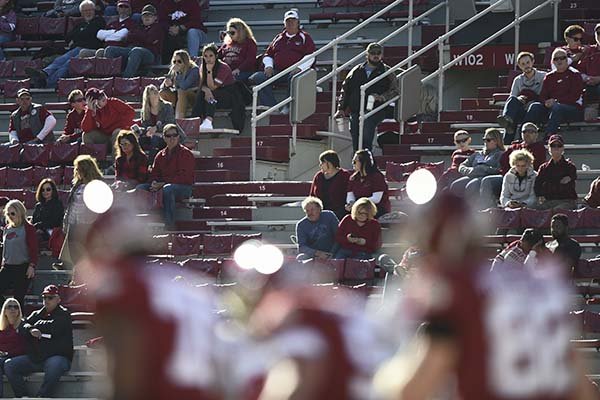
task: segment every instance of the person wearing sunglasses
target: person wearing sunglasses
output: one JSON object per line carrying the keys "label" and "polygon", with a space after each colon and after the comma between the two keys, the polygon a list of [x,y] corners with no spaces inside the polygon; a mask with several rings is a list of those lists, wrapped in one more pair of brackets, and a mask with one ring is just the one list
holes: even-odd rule
{"label": "person wearing sunglasses", "polygon": [[154,192],[162,190],[163,210],[164,218],[167,230],[172,230],[175,226],[175,211],[176,201],[191,196],[194,181],[195,159],[193,153],[186,147],[180,144],[180,130],[178,126],[174,124],[167,124],[163,130],[163,137],[166,143],[166,147],[158,152],[154,160],[149,179],[150,183],[141,184],[136,187],[136,190],[144,190]]}
{"label": "person wearing sunglasses", "polygon": [[583,54],[583,57],[576,67],[582,75],[586,86],[585,92],[586,96],[586,99],[597,101],[600,97],[600,23],[597,23],[594,30],[595,36],[596,44],[588,47]]}
{"label": "person wearing sunglasses", "polygon": [[79,88],[71,91],[68,97],[68,101],[72,109],[67,114],[63,132],[57,141],[61,143],[68,143],[81,142],[82,131],[81,124],[87,108],[87,104],[83,93]]}
{"label": "person wearing sunglasses", "polygon": [[199,82],[200,74],[198,65],[190,58],[190,54],[185,50],[178,50],[173,53],[171,61],[171,66],[167,75],[161,85],[160,95],[163,100],[169,102],[175,106],[175,118],[180,119],[186,118],[189,110],[194,104],[199,86]]}
{"label": "person wearing sunglasses", "polygon": [[58,287],[54,285],[49,285],[44,288],[42,293],[43,307],[31,313],[25,320],[21,328],[29,343],[27,354],[10,358],[5,362],[4,371],[14,392],[16,397],[25,397],[29,396],[24,378],[34,372],[44,372],[44,378],[41,386],[37,392],[36,397],[53,397],[61,376],[70,370],[74,352],[73,345],[73,332],[71,314],[66,308],[60,305],[61,301]]}
{"label": "person wearing sunglasses", "polygon": [[3,231],[2,266],[0,270],[0,296],[5,296],[8,289],[13,289],[14,297],[20,304],[24,304],[24,298],[31,281],[35,275],[35,268],[38,262],[39,254],[38,242],[35,227],[27,221],[26,209],[24,204],[18,200],[11,200],[5,205],[4,212],[6,225]]}
{"label": "person wearing sunglasses", "polygon": [[459,130],[454,133],[454,141],[456,149],[451,156],[451,165],[441,176],[438,181],[438,190],[441,191],[449,187],[453,181],[463,176],[458,171],[459,165],[476,151],[470,147],[472,139],[468,131],[463,130]]}
{"label": "person wearing sunglasses", "polygon": [[375,252],[381,248],[381,226],[375,217],[377,211],[377,207],[370,199],[363,197],[354,202],[352,206],[350,215],[346,215],[340,222],[335,236],[337,244],[339,247],[332,258],[339,259],[353,258],[356,259],[369,259],[373,258]]}
{"label": "person wearing sunglasses", "polygon": [[549,209],[558,208],[570,210],[575,208],[578,196],[576,190],[576,181],[577,177],[576,166],[569,160],[565,159],[564,154],[564,141],[561,135],[555,134],[549,138],[549,151],[551,159],[540,166],[534,187],[535,193],[538,198],[538,204],[535,208],[542,209]]}
{"label": "person wearing sunglasses", "polygon": [[532,122],[537,125],[546,124],[545,128],[546,138],[558,132],[560,124],[568,122],[577,122],[583,120],[583,96],[585,85],[581,73],[574,69],[569,67],[567,53],[564,49],[558,48],[553,51],[552,57],[556,70],[548,73],[544,79],[541,92],[540,91],[539,101],[534,102],[530,105],[524,118],[524,122]]}
{"label": "person wearing sunglasses", "polygon": [[481,206],[481,183],[483,178],[490,175],[497,175],[500,171],[500,158],[505,149],[503,144],[501,132],[497,129],[493,128],[488,128],[483,136],[484,145],[483,149],[472,154],[464,161],[459,166],[458,170],[462,177],[456,180],[451,184],[450,189],[454,194],[463,195],[467,198],[477,201],[477,206]]}
{"label": "person wearing sunglasses", "polygon": [[[571,65],[576,66],[583,56],[588,47],[583,45],[583,37],[585,33],[585,29],[579,25],[570,25],[565,30],[563,36],[565,40],[566,44],[560,47],[559,47],[567,52],[568,60],[568,64]],[[553,71],[556,67],[551,61],[550,66]]]}
{"label": "person wearing sunglasses", "polygon": [[[0,377],[3,381],[4,364],[7,359],[25,354],[27,344],[24,335],[21,334],[20,329],[23,322],[23,317],[21,307],[18,301],[13,298],[9,298],[5,300],[0,312]],[[0,385],[0,398],[4,398],[4,394],[3,385]]]}
{"label": "person wearing sunglasses", "polygon": [[505,146],[511,144],[515,137],[517,127],[521,124],[526,112],[528,105],[538,100],[542,85],[546,72],[537,70],[533,67],[535,60],[534,55],[529,52],[520,52],[517,57],[517,63],[522,73],[513,80],[510,95],[506,101],[502,114],[497,119],[498,123],[505,129],[504,142]]}
{"label": "person wearing sunglasses", "polygon": [[22,88],[18,90],[16,102],[19,106],[10,116],[8,131],[9,131],[9,144],[26,143],[32,144],[53,143],[55,139],[52,131],[56,124],[56,119],[46,107],[40,104],[32,102],[32,95],[28,88]]}
{"label": "person wearing sunglasses", "polygon": [[255,72],[256,59],[257,53],[257,44],[251,29],[241,18],[231,18],[227,23],[225,34],[223,37],[223,43],[218,50],[218,57],[231,68],[233,76],[236,80],[245,81]]}
{"label": "person wearing sunglasses", "polygon": [[36,203],[33,214],[32,223],[36,229],[40,241],[48,241],[54,229],[61,228],[63,224],[64,208],[62,201],[58,198],[58,191],[54,180],[50,178],[44,178],[39,184],[36,193]]}

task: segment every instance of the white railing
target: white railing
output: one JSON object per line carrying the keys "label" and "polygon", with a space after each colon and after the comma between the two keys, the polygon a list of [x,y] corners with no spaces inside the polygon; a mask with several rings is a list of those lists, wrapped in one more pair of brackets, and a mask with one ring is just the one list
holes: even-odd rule
{"label": "white railing", "polygon": [[385,73],[362,85],[360,89],[359,138],[359,148],[362,148],[362,143],[364,132],[364,121],[369,117],[388,106],[400,97],[396,96],[370,111],[365,113],[365,103],[366,91],[369,87],[399,70],[416,58],[422,55],[436,46],[438,47],[439,66],[437,70],[428,76],[422,79],[423,84],[437,76],[438,76],[438,116],[443,107],[444,72],[496,38],[516,26],[515,33],[515,54],[514,61],[516,65],[516,58],[519,48],[519,36],[520,32],[519,27],[520,23],[550,4],[554,5],[554,14],[553,12],[554,26],[553,32],[555,41],[558,35],[558,6],[561,0],[547,0],[521,16],[520,15],[520,0],[515,0],[515,20],[491,36],[458,57],[452,60],[448,63],[444,65],[444,47],[447,41],[451,36],[465,28],[510,0],[498,0],[482,11],[440,37],[436,40],[389,69]]}
{"label": "white railing", "polygon": [[[274,75],[262,83],[253,87],[251,134],[252,150],[251,149],[252,163],[252,179],[256,179],[256,132],[259,121],[274,113],[275,111],[291,102],[290,96],[258,115],[258,94],[260,90],[273,83],[295,70],[302,64],[309,60],[314,59],[319,55],[330,49],[333,51],[333,64],[332,71],[317,81],[317,85],[321,84],[329,79],[332,79],[332,103],[330,123],[330,128],[334,126],[333,115],[335,113],[337,84],[337,74],[338,70],[345,68],[355,63],[358,59],[363,58],[365,53],[361,52],[345,63],[339,66],[337,65],[338,49],[338,44],[356,32],[405,1],[406,0],[396,0],[371,16],[364,21],[335,39],[331,42],[311,54],[304,57],[298,62]],[[408,22],[401,27],[377,42],[382,44],[407,29],[408,29],[408,36],[412,39],[412,28],[427,16],[445,6],[446,8],[446,32],[448,31],[449,25],[449,7],[448,0],[446,0],[420,15],[416,18],[414,18],[413,0],[409,0],[409,13]],[[296,133],[297,129],[296,123],[292,125],[292,145],[295,149],[297,137]],[[409,55],[412,50],[412,40],[409,41]]]}

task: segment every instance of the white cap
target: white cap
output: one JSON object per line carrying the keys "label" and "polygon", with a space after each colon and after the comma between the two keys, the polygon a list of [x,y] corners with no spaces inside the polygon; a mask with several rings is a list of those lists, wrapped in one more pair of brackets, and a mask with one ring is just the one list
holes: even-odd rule
{"label": "white cap", "polygon": [[292,18],[299,19],[299,16],[297,11],[293,9],[292,10],[288,10],[284,15],[284,23],[287,19]]}

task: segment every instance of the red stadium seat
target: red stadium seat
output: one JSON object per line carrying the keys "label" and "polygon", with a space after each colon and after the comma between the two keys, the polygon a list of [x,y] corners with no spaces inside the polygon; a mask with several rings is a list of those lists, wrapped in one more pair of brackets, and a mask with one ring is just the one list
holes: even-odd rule
{"label": "red stadium seat", "polygon": [[23,147],[21,151],[21,162],[26,163],[24,164],[35,166],[35,165],[44,166],[48,166],[51,145],[47,144],[23,144]]}
{"label": "red stadium seat", "polygon": [[343,280],[352,282],[359,281],[363,282],[368,281],[372,281],[375,276],[375,268],[376,264],[374,259],[366,260],[359,260],[348,258],[345,263],[344,271]]}
{"label": "red stadium seat", "polygon": [[56,18],[46,17],[40,17],[39,22],[39,34],[44,37],[51,36],[56,36],[64,38],[66,30],[67,24],[67,17],[60,17]]}
{"label": "red stadium seat", "polygon": [[129,78],[115,77],[113,86],[114,88],[114,96],[140,96],[140,78]]}
{"label": "red stadium seat", "polygon": [[519,209],[515,210],[508,210],[496,208],[492,208],[485,211],[489,213],[490,223],[494,226],[501,229],[515,229],[521,226],[520,216],[521,214]]}
{"label": "red stadium seat", "polygon": [[0,165],[14,165],[20,163],[20,157],[22,145],[17,144],[9,146],[0,146]]}
{"label": "red stadium seat", "polygon": [[98,58],[97,56],[95,64],[94,76],[101,77],[113,77],[121,75],[122,57],[112,58]]}
{"label": "red stadium seat", "polygon": [[72,166],[65,166],[64,170],[63,181],[62,179],[63,185],[67,188],[71,186],[74,175],[74,167]]}
{"label": "red stadium seat", "polygon": [[235,249],[245,242],[249,240],[259,240],[259,242],[262,238],[262,233],[254,233],[250,234],[233,234],[232,241],[232,251],[235,251]]}
{"label": "red stadium seat", "polygon": [[165,234],[163,235],[154,235],[152,238],[152,244],[153,254],[160,255],[164,255],[169,254],[169,244],[171,240],[171,234]]}
{"label": "red stadium seat", "polygon": [[14,60],[14,77],[26,77],[25,68],[28,67],[38,69],[43,69],[42,59],[36,59],[34,60]]}
{"label": "red stadium seat", "polygon": [[214,258],[212,259],[196,259],[190,258],[180,263],[183,269],[217,278],[221,270],[221,264],[219,260]]}
{"label": "red stadium seat", "polygon": [[583,209],[579,210],[554,209],[552,215],[560,213],[565,214],[568,218],[568,223],[569,229],[575,229],[580,228],[583,218],[582,218],[584,210]]}
{"label": "red stadium seat", "polygon": [[42,179],[47,178],[52,178],[56,185],[61,185],[63,180],[64,171],[64,167],[60,166],[52,167],[45,167],[37,166],[34,167],[33,178],[34,186],[38,187],[37,186]]}
{"label": "red stadium seat", "polygon": [[0,78],[13,78],[14,61],[10,60],[6,60],[4,61],[0,61]]}
{"label": "red stadium seat", "polygon": [[203,240],[203,255],[230,255],[233,249],[232,246],[233,234],[205,234]]}
{"label": "red stadium seat", "polygon": [[159,89],[164,80],[164,77],[141,77],[141,91],[143,92],[144,88],[149,85],[152,84],[156,86]]}
{"label": "red stadium seat", "polygon": [[386,164],[386,179],[390,181],[397,182],[405,182],[411,172],[413,172],[417,167],[419,163],[417,162],[401,163],[397,163],[388,161]]}
{"label": "red stadium seat", "polygon": [[9,167],[7,170],[6,182],[6,186],[10,188],[20,189],[24,190],[24,189],[32,187],[34,185],[33,178],[33,169],[32,167],[20,169]]}
{"label": "red stadium seat", "polygon": [[107,154],[107,149],[106,145],[102,144],[81,144],[79,148],[79,154],[87,154],[93,156],[98,161],[105,161]]}
{"label": "red stadium seat", "polygon": [[184,119],[177,119],[177,124],[185,133],[188,136],[196,134],[197,135],[200,131],[201,118],[186,118]]}
{"label": "red stadium seat", "polygon": [[200,246],[202,242],[202,235],[191,235],[191,236],[180,234],[176,234],[172,236],[171,254],[176,256],[191,255],[198,255],[200,252]]}
{"label": "red stadium seat", "polygon": [[585,208],[583,211],[583,215],[581,216],[580,225],[581,228],[593,229],[597,229],[600,225],[600,209],[596,208]]}
{"label": "red stadium seat", "polygon": [[72,90],[78,89],[84,92],[85,90],[85,78],[80,77],[78,78],[64,78],[59,80],[57,86],[57,91],[59,96],[64,97],[68,97]]}
{"label": "red stadium seat", "polygon": [[108,96],[112,96],[113,88],[114,78],[95,78],[87,79],[86,84],[86,90],[93,87],[104,90]]}
{"label": "red stadium seat", "polygon": [[338,282],[342,281],[344,274],[345,259],[335,259],[323,260],[313,259],[312,261],[303,263],[303,267],[308,269],[309,277],[309,282]]}
{"label": "red stadium seat", "polygon": [[31,39],[39,34],[40,22],[40,17],[29,17],[27,18],[21,17],[18,18],[15,30],[16,34],[20,36],[23,40]]}
{"label": "red stadium seat", "polygon": [[88,77],[93,75],[95,70],[95,65],[96,59],[93,57],[86,58],[82,58],[74,57],[69,62],[69,76],[74,77]]}
{"label": "red stadium seat", "polygon": [[552,215],[553,214],[551,210],[535,210],[527,208],[521,210],[521,226],[531,228],[541,229],[545,228],[549,228]]}
{"label": "red stadium seat", "polygon": [[15,98],[18,90],[22,88],[30,88],[31,84],[30,79],[25,79],[23,80],[6,80],[4,83],[4,96],[10,98]]}
{"label": "red stadium seat", "polygon": [[0,188],[6,187],[7,168],[8,167],[4,167],[0,168]]}
{"label": "red stadium seat", "polygon": [[49,159],[50,163],[54,163],[62,165],[68,164],[72,164],[74,160],[79,154],[79,143],[54,143],[50,150],[50,154]]}
{"label": "red stadium seat", "polygon": [[28,190],[24,191],[24,197],[23,202],[27,210],[28,209],[32,209],[35,207],[36,201],[35,194],[36,194],[34,190]]}

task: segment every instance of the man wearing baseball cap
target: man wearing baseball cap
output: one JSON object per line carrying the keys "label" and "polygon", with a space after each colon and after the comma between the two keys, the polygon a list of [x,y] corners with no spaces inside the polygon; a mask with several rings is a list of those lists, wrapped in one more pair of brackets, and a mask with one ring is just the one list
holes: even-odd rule
{"label": "man wearing baseball cap", "polygon": [[108,58],[113,58],[122,57],[126,64],[122,77],[129,78],[136,76],[140,67],[158,63],[162,52],[162,46],[164,37],[164,33],[157,21],[157,9],[151,4],[147,4],[142,10],[141,16],[142,24],[134,27],[129,33],[127,39],[129,47],[114,46],[110,46],[105,49],[104,55]]}
{"label": "man wearing baseball cap", "polygon": [[585,83],[586,83],[586,98],[592,98],[595,100],[600,100],[600,23],[597,23],[594,30],[596,45],[589,46],[583,54],[583,57],[576,67],[581,73]]}
{"label": "man wearing baseball cap", "polygon": [[44,380],[35,397],[51,397],[55,391],[57,385],[62,375],[70,369],[73,356],[73,336],[71,316],[69,311],[60,304],[61,300],[58,287],[54,285],[48,285],[43,289],[42,296],[44,307],[32,313],[21,326],[28,340],[27,354],[8,359],[4,365],[4,371],[12,387],[16,397],[28,396],[23,377],[35,372],[44,372]]}
{"label": "man wearing baseball cap", "polygon": [[538,171],[538,175],[535,181],[534,188],[535,193],[538,198],[538,209],[550,209],[554,208],[569,209],[575,209],[577,199],[576,184],[577,174],[575,165],[564,157],[564,141],[561,135],[555,134],[549,138],[549,151],[551,159],[540,166]]}
{"label": "man wearing baseball cap", "polygon": [[[350,117],[350,130],[354,151],[361,149],[372,149],[375,133],[377,126],[385,117],[385,108],[365,120],[364,124],[362,145],[359,141],[360,86],[385,73],[390,67],[383,62],[383,47],[378,43],[369,43],[366,49],[366,61],[353,68],[348,74],[342,85],[342,89],[338,101],[338,109],[334,118],[341,118]],[[365,112],[378,106],[387,100],[399,94],[399,90],[395,74],[391,74],[367,89],[365,100]],[[373,98],[372,104],[368,103],[368,98]]]}
{"label": "man wearing baseball cap", "polygon": [[[285,29],[274,38],[264,54],[262,62],[264,67],[263,71],[257,72],[250,76],[249,80],[255,84],[261,84],[279,72],[284,70],[301,60],[304,57],[315,52],[315,45],[310,35],[300,27],[299,15],[297,9],[292,9],[285,12],[284,17],[284,23]],[[259,91],[260,104],[271,107],[277,103],[272,90],[272,84]],[[314,62],[314,58],[312,58],[298,66],[298,71],[294,71],[286,76],[281,78],[278,82],[288,82],[295,72],[302,71],[309,69]],[[288,109],[286,105],[281,113],[287,113]],[[289,97],[289,86],[285,95]]]}
{"label": "man wearing baseball cap", "polygon": [[11,114],[9,124],[9,140],[11,144],[24,143],[28,143],[37,144],[54,142],[54,135],[52,130],[56,124],[56,119],[42,104],[32,103],[32,97],[28,88],[20,88],[17,93],[16,103],[20,107]]}

